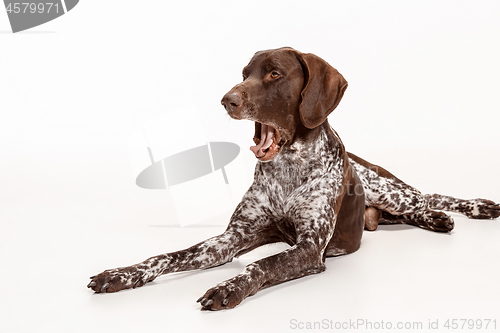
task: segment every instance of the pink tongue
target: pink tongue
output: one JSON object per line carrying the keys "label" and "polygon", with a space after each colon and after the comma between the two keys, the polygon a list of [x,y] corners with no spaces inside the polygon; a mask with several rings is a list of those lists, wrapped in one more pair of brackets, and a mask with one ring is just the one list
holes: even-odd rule
{"label": "pink tongue", "polygon": [[258,158],[263,157],[266,153],[263,151],[269,148],[273,142],[274,133],[274,129],[270,126],[263,124],[261,124],[261,139],[258,145],[250,147],[250,149]]}

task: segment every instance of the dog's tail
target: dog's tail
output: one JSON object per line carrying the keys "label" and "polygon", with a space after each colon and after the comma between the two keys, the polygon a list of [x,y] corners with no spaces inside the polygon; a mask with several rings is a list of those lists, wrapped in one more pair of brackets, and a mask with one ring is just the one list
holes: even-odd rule
{"label": "dog's tail", "polygon": [[500,217],[500,204],[494,202],[490,200],[482,199],[465,200],[443,195],[435,194],[429,195],[428,193],[425,197],[427,202],[428,208],[435,210],[442,210],[454,212],[462,214],[470,218],[477,219],[494,219]]}

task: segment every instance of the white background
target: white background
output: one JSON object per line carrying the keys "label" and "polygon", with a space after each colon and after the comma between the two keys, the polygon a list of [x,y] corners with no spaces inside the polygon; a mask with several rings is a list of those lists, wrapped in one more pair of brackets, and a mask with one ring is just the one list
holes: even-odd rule
{"label": "white background", "polygon": [[500,328],[499,245],[500,221],[473,221],[455,215],[456,229],[448,235],[405,226],[387,227],[365,234],[361,249],[353,255],[327,260],[327,271],[262,291],[231,311],[201,312],[195,300],[209,288],[241,271],[248,262],[283,249],[283,245],[266,247],[216,269],[162,277],[141,289],[97,296],[87,289],[88,277],[108,268],[133,264],[156,254],[181,249],[223,231],[227,213],[198,226],[180,228],[165,192],[136,188],[129,157],[128,135],[137,125],[167,111],[193,106],[203,111],[201,117],[209,138],[238,143],[251,165],[252,122],[230,120],[219,103],[222,95],[241,79],[241,69],[257,50],[288,46],[321,56],[340,71],[350,83],[343,101],[329,119],[349,151],[384,167],[423,192],[448,194],[465,198],[484,197],[500,202],[500,135],[498,130],[500,101],[500,1],[156,1],[138,2],[83,0],[65,16],[22,33],[11,34],[7,14],[0,10],[0,332],[148,331],[153,332],[294,332],[289,321],[344,321],[366,319],[376,322],[421,321],[426,329],[429,319],[443,324],[449,318],[496,319]]}

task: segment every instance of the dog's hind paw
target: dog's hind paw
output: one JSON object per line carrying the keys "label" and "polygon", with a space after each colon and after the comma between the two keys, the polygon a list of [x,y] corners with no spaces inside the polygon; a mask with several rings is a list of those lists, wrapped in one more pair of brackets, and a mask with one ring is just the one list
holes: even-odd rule
{"label": "dog's hind paw", "polygon": [[475,199],[469,201],[469,206],[464,213],[467,217],[474,219],[495,219],[500,217],[500,205],[490,200],[482,199]]}
{"label": "dog's hind paw", "polygon": [[408,218],[407,224],[414,225],[426,229],[433,231],[440,232],[450,232],[454,227],[454,222],[453,218],[442,212],[438,211],[434,211],[428,210],[423,213],[419,213],[411,214]]}
{"label": "dog's hind paw", "polygon": [[454,226],[454,222],[453,218],[442,212],[437,211],[433,211],[428,222],[428,228],[433,231],[442,232],[449,232],[453,230]]}

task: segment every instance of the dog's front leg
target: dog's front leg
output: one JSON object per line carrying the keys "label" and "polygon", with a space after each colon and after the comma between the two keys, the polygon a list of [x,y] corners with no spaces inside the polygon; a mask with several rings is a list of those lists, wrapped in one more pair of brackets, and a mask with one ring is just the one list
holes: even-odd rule
{"label": "dog's front leg", "polygon": [[233,308],[245,298],[254,294],[260,289],[304,276],[324,271],[326,267],[324,263],[326,247],[333,234],[336,219],[336,215],[333,211],[334,204],[316,197],[310,201],[306,198],[303,202],[308,204],[296,209],[291,220],[295,228],[296,236],[296,242],[291,248],[272,256],[257,261],[247,266],[242,273],[208,290],[203,296],[198,299],[204,310],[216,310]]}
{"label": "dog's front leg", "polygon": [[183,250],[152,257],[138,264],[130,266],[107,270],[97,275],[91,277],[91,281],[87,286],[97,293],[107,293],[119,291],[125,289],[140,287],[161,275],[174,272],[185,271],[214,267],[231,261],[233,257],[257,246],[270,241],[259,236],[259,231],[267,221],[266,215],[254,207],[255,203],[251,200],[244,200],[238,206],[232,217],[228,227],[223,234],[216,236]]}
{"label": "dog's front leg", "polygon": [[186,271],[215,266],[231,261],[235,251],[239,248],[241,236],[231,231],[228,231],[218,236],[213,237],[205,241],[180,251],[155,256],[135,265],[107,270],[97,275],[92,277],[88,287],[98,293],[107,293],[119,291],[125,289],[140,287],[147,283],[152,281],[162,274],[181,271]]}
{"label": "dog's front leg", "polygon": [[245,298],[254,294],[261,289],[276,284],[308,275],[321,272],[325,270],[324,259],[322,254],[326,245],[318,246],[317,237],[311,235],[306,238],[289,249],[275,255],[260,260],[248,265],[242,273],[234,277],[219,284],[215,287],[208,290],[203,296],[198,299],[204,310],[216,310],[233,308],[237,305]]}

